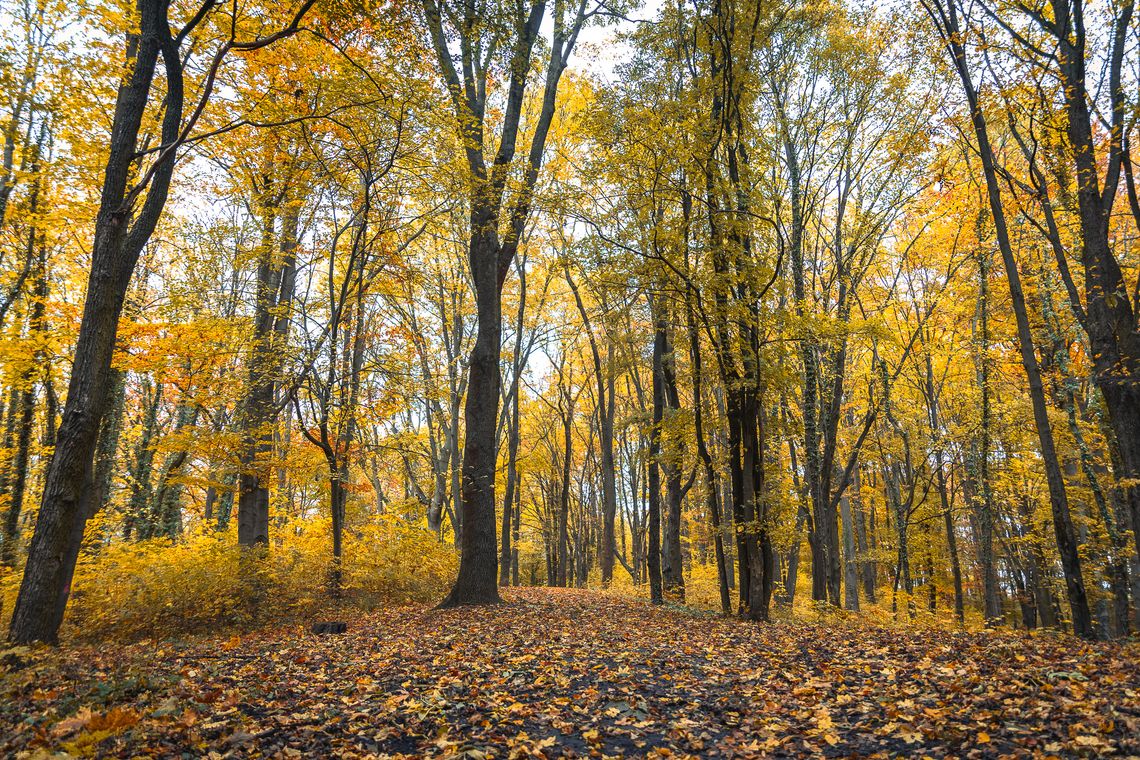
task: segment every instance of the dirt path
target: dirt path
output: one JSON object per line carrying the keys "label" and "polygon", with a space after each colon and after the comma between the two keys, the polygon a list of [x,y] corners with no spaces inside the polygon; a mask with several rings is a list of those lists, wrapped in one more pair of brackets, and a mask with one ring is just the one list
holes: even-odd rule
{"label": "dirt path", "polygon": [[952,756],[1140,754],[1140,666],[1135,645],[1086,645],[1068,637],[915,633],[861,627],[841,628],[783,624],[760,626],[663,609],[587,591],[530,589],[509,592],[509,605],[442,612],[410,607],[380,611],[351,622],[348,634],[316,637],[295,629],[264,630],[237,639],[80,648],[8,658],[24,666],[4,675],[0,699],[0,756],[55,751],[104,756],[449,756],[453,757],[602,756],[690,756],[913,755]]}

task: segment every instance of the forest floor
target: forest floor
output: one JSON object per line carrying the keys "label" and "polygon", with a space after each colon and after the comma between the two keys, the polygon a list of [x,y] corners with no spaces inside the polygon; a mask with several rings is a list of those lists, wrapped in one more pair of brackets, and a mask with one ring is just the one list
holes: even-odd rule
{"label": "forest floor", "polygon": [[1071,756],[1140,755],[1140,655],[1135,644],[1087,644],[1066,636],[899,630],[861,625],[752,624],[586,591],[518,588],[507,592],[504,606],[440,611],[411,606],[360,614],[342,635],[312,635],[300,625],[261,630],[236,637],[8,652],[0,661],[0,757],[101,756],[319,757],[792,756]]}

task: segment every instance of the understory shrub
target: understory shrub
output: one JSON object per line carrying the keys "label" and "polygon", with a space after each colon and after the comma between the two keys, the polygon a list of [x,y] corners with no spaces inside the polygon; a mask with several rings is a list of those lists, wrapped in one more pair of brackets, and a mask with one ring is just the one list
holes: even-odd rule
{"label": "understory shrub", "polygon": [[[313,519],[275,526],[273,542],[265,554],[244,552],[237,546],[234,532],[194,532],[174,541],[166,539],[114,543],[84,551],[77,565],[63,635],[86,640],[158,637],[243,626],[310,613],[331,603],[372,607],[442,598],[457,571],[455,548],[439,541],[432,533],[393,517],[379,516],[351,527],[344,535],[343,594],[339,600],[330,600],[331,542],[328,519]],[[6,627],[19,586],[20,573],[9,571],[0,576],[0,622]]]}

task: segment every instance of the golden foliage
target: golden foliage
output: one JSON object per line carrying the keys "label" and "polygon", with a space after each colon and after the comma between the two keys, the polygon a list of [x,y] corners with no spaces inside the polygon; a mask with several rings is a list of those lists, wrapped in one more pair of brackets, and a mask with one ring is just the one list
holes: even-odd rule
{"label": "golden foliage", "polygon": [[[79,558],[65,622],[65,636],[95,640],[156,637],[243,626],[263,621],[266,613],[277,619],[310,613],[328,604],[327,580],[330,569],[328,518],[285,524],[276,534],[280,539],[261,560],[243,556],[232,535],[225,532],[197,532],[177,541],[162,539],[116,543]],[[424,529],[383,514],[357,526],[345,537],[343,602],[369,608],[389,604],[430,601],[442,596],[454,576],[457,564],[455,551]],[[6,627],[21,576],[10,572],[0,578],[2,624]]]}

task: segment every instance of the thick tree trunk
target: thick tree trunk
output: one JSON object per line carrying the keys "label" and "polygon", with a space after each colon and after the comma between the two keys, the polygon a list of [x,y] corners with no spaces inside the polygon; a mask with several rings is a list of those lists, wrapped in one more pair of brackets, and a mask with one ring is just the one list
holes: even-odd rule
{"label": "thick tree trunk", "polygon": [[460,566],[455,584],[440,606],[445,607],[500,602],[497,584],[497,553],[495,512],[496,428],[500,395],[501,301],[500,248],[492,232],[487,231],[494,221],[490,211],[473,209],[471,223],[470,265],[475,286],[478,325],[469,365],[469,377],[465,407],[466,436],[463,447],[461,501],[458,508],[463,529],[460,535]]}
{"label": "thick tree trunk", "polygon": [[[756,385],[744,390],[744,398],[741,407],[743,424],[741,441],[744,514],[744,531],[750,559],[747,603],[743,616],[749,620],[767,621],[775,571],[775,556],[768,533],[763,474],[764,444],[760,401]],[[749,373],[755,377],[755,368]]]}
{"label": "thick tree trunk", "polygon": [[[1109,235],[1109,218],[1119,181],[1125,126],[1125,86],[1121,82],[1121,69],[1134,10],[1133,3],[1124,3],[1113,21],[1113,49],[1108,62],[1112,104],[1112,139],[1105,182],[1102,189],[1086,72],[1086,43],[1084,21],[1070,15],[1083,13],[1081,7],[1052,2],[1057,25],[1065,33],[1057,35],[1061,55],[1056,59],[1065,97],[1067,131],[1076,176],[1078,209],[1082,244],[1081,255],[1087,298],[1087,324],[1097,386],[1101,392],[1116,439],[1123,471],[1124,490],[1134,526],[1140,526],[1140,385],[1140,336],[1131,298],[1118,296],[1129,292],[1124,274],[1112,250]],[[1133,536],[1136,553],[1140,556],[1140,529]],[[1067,573],[1067,586],[1074,586]],[[1074,611],[1074,628],[1079,627]]]}
{"label": "thick tree trunk", "polygon": [[37,641],[56,643],[86,522],[95,511],[93,461],[99,428],[107,405],[112,355],[126,292],[138,256],[153,231],[166,200],[173,167],[173,153],[162,154],[157,160],[146,195],[133,225],[128,190],[137,157],[137,142],[159,56],[163,56],[167,82],[167,96],[162,122],[162,145],[174,144],[181,124],[183,96],[181,62],[166,21],[167,5],[159,0],[138,0],[140,30],[128,45],[134,54],[128,79],[118,92],[92,252],[92,264],[63,416],[45,481],[42,502],[9,631],[9,640],[16,644]]}
{"label": "thick tree trunk", "polygon": [[243,421],[244,448],[241,472],[238,479],[238,544],[245,547],[267,547],[269,542],[270,477],[269,460],[274,448],[274,428],[277,418],[277,376],[280,372],[296,275],[297,226],[299,209],[291,205],[282,218],[279,250],[281,258],[278,269],[272,249],[272,232],[275,209],[266,208],[266,230],[258,276],[258,288],[252,351],[249,369],[250,390],[246,400]]}
{"label": "thick tree trunk", "polygon": [[[1113,614],[1105,627],[1108,637],[1127,635],[1129,628],[1129,592],[1127,560],[1129,548],[1124,536],[1119,532],[1116,519],[1098,477],[1097,467],[1083,433],[1078,417],[1076,391],[1079,381],[1072,376],[1069,364],[1069,345],[1061,337],[1061,328],[1055,311],[1047,272],[1042,271],[1041,300],[1046,331],[1053,346],[1052,353],[1061,377],[1054,382],[1054,395],[1066,413],[1070,433],[1077,448],[1080,467],[1097,508],[1097,514],[1104,526],[1110,542],[1109,555],[1106,560],[1105,574],[1112,591]],[[1127,498],[1126,488],[1122,497]]]}
{"label": "thick tree trunk", "polygon": [[[501,296],[503,281],[514,259],[530,213],[532,195],[542,164],[544,150],[556,107],[558,84],[586,17],[585,6],[575,8],[557,4],[539,112],[535,121],[521,185],[505,219],[501,219],[504,193],[514,158],[532,54],[547,5],[546,0],[534,2],[508,42],[511,58],[498,150],[492,163],[483,155],[488,66],[472,61],[472,51],[482,49],[482,25],[452,29],[445,26],[443,13],[435,0],[424,0],[423,8],[441,74],[451,94],[458,131],[462,137],[471,186],[469,262],[476,296],[478,326],[471,359],[465,408],[466,432],[463,454],[461,500],[457,513],[462,523],[460,568],[456,582],[441,606],[498,602],[495,505],[498,405],[500,396]],[[453,35],[460,37],[462,80],[451,51]],[[500,244],[499,227],[506,227],[506,236]]]}

